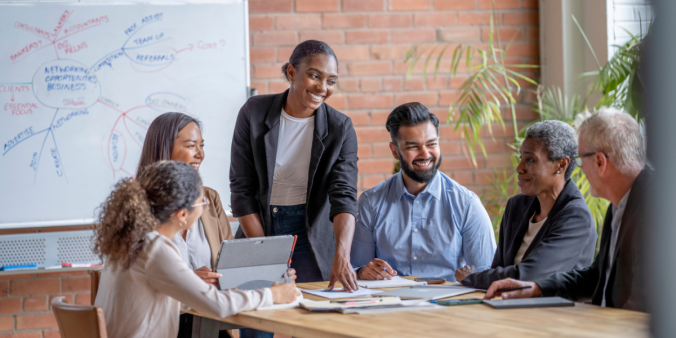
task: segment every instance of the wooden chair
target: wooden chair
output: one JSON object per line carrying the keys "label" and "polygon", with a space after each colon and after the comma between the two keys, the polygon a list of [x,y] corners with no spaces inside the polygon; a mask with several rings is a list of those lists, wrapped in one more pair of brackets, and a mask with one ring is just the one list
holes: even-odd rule
{"label": "wooden chair", "polygon": [[101,278],[102,270],[103,269],[97,269],[99,270],[94,270],[90,271],[91,288],[90,292],[91,302],[90,304],[94,305],[95,303],[96,298],[98,290],[99,283]]}
{"label": "wooden chair", "polygon": [[61,337],[64,338],[107,338],[107,334],[104,315],[102,307],[68,304],[64,302],[65,297],[57,297],[52,300],[52,309],[57,321]]}

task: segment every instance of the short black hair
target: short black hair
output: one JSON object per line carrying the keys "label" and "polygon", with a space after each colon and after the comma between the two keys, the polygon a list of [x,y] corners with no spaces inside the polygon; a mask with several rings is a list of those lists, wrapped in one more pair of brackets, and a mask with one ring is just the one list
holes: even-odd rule
{"label": "short black hair", "polygon": [[415,126],[430,122],[434,125],[438,134],[439,119],[432,113],[425,106],[418,102],[409,102],[401,105],[395,108],[389,115],[386,122],[386,127],[392,138],[392,142],[396,143],[399,129],[401,125],[408,126]]}
{"label": "short black hair", "polygon": [[293,65],[296,69],[302,63],[308,61],[306,59],[316,54],[330,55],[336,60],[336,64],[338,64],[337,58],[334,52],[329,45],[324,42],[316,40],[306,40],[297,45],[294,49],[289,59],[289,61],[282,66],[282,72],[287,81],[290,81],[287,72],[289,65]]}

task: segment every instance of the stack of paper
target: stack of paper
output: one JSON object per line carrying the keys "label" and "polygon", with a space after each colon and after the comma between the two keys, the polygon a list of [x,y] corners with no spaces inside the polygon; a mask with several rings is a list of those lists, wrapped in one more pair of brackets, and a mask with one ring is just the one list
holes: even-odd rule
{"label": "stack of paper", "polygon": [[383,292],[381,291],[376,291],[364,288],[360,288],[356,291],[350,293],[346,291],[342,288],[334,288],[333,290],[327,291],[324,289],[311,290],[305,289],[299,289],[303,292],[317,296],[330,299],[343,298],[364,297],[369,296],[376,293]]}
{"label": "stack of paper", "polygon": [[344,309],[377,307],[399,305],[403,302],[397,297],[387,297],[389,298],[369,299],[355,299],[352,303],[348,300],[339,302],[337,301],[315,301],[307,299],[301,301],[300,306],[305,309],[312,311],[317,311],[321,312],[328,311],[339,311]]}
{"label": "stack of paper", "polygon": [[339,312],[343,314],[373,314],[412,311],[416,311],[440,309],[444,309],[445,307],[430,303],[426,300],[403,301],[396,297],[390,297],[377,300],[375,299],[371,302],[367,302],[363,300],[355,300],[355,302],[338,303],[327,301],[321,301],[303,300],[300,305],[303,308],[315,312]]}
{"label": "stack of paper", "polygon": [[416,282],[412,280],[404,279],[398,276],[394,276],[391,280],[358,280],[357,282],[358,286],[370,289],[379,288],[402,287],[406,287],[418,285],[427,285],[427,282]]}
{"label": "stack of paper", "polygon": [[446,307],[435,304],[429,303],[429,300],[402,300],[401,304],[388,306],[364,308],[355,308],[343,309],[339,312],[343,314],[360,314],[358,315],[387,313],[417,311],[434,310],[444,309]]}
{"label": "stack of paper", "polygon": [[439,286],[431,285],[426,285],[424,286],[415,286],[382,292],[375,296],[378,297],[399,297],[402,299],[426,299],[433,300],[451,297],[469,293],[477,291],[477,289],[470,288],[462,286],[453,286],[443,285]]}

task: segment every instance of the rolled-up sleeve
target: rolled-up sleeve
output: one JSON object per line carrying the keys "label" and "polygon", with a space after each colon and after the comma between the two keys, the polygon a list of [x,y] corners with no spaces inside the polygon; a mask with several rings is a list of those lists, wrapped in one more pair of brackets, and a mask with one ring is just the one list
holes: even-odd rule
{"label": "rolled-up sleeve", "polygon": [[468,199],[466,207],[465,217],[462,228],[463,253],[467,265],[474,265],[477,271],[483,271],[490,268],[493,260],[496,248],[496,242],[490,218],[478,197],[474,194]]}
{"label": "rolled-up sleeve", "polygon": [[350,119],[348,117],[343,128],[343,140],[340,152],[336,161],[333,166],[329,177],[328,188],[329,201],[331,206],[330,211],[330,219],[332,222],[334,216],[341,213],[349,213],[357,217],[357,188],[358,172],[357,163],[358,159],[357,155],[358,149],[356,134]]}
{"label": "rolled-up sleeve", "polygon": [[258,213],[260,208],[256,196],[259,186],[250,137],[251,133],[249,119],[249,100],[240,110],[237,119],[232,142],[231,151],[230,181],[231,199],[231,205],[234,217],[239,217],[251,214]]}
{"label": "rolled-up sleeve", "polygon": [[355,229],[351,250],[351,263],[354,268],[357,269],[367,264],[376,257],[376,244],[373,235],[373,216],[369,203],[367,193],[363,193],[360,197],[358,203],[358,211]]}

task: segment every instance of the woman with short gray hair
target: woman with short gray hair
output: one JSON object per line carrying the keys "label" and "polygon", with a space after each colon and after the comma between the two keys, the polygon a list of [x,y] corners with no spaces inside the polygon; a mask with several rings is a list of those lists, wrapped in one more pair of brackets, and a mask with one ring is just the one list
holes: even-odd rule
{"label": "woman with short gray hair", "polygon": [[504,212],[499,232],[499,241],[491,269],[477,273],[470,267],[466,266],[456,271],[456,279],[464,285],[476,288],[487,289],[493,281],[509,278],[531,281],[549,276],[557,272],[562,272],[584,268],[592,263],[597,236],[593,219],[583,196],[570,176],[575,168],[575,157],[577,150],[574,129],[565,122],[549,120],[537,123],[528,128],[525,138],[520,148],[520,162],[516,169],[521,193],[509,199]]}

